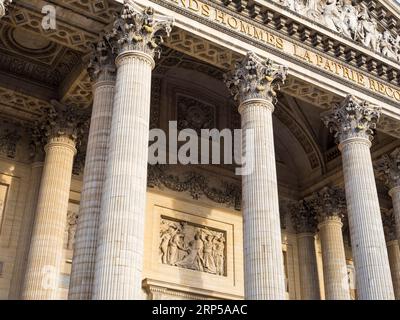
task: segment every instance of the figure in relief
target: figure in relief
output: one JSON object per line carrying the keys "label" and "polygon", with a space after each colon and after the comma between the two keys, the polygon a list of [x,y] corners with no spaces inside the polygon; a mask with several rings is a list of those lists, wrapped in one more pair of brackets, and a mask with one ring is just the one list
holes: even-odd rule
{"label": "figure in relief", "polygon": [[170,265],[174,265],[186,255],[184,253],[189,249],[185,248],[185,247],[183,239],[184,239],[184,235],[179,232],[174,235],[170,241],[169,251],[168,262]]}
{"label": "figure in relief", "polygon": [[176,226],[172,225],[168,225],[166,230],[164,231],[161,230],[161,242],[160,247],[162,263],[167,264],[168,262],[168,252],[170,245],[170,241],[176,232]]}
{"label": "figure in relief", "polygon": [[383,55],[389,58],[397,59],[397,56],[395,50],[395,40],[392,35],[389,31],[384,31],[382,37],[380,41],[380,45],[381,49]]}
{"label": "figure in relief", "polygon": [[357,35],[358,19],[358,9],[354,6],[352,4],[352,0],[344,0],[342,9],[341,18],[344,27],[343,34],[348,37],[354,40],[356,40]]}
{"label": "figure in relief", "polygon": [[300,13],[304,12],[306,7],[304,5],[301,0],[280,0],[281,4],[287,7],[292,10]]}
{"label": "figure in relief", "polygon": [[159,246],[161,263],[188,269],[200,271],[222,276],[225,276],[225,238],[224,233],[212,230],[206,227],[199,227],[186,222],[169,220],[162,218],[160,226],[160,242]]}
{"label": "figure in relief", "polygon": [[204,230],[201,234],[201,238],[202,240],[204,245],[203,256],[204,267],[205,271],[211,273],[216,274],[216,267],[215,260],[213,252],[214,246],[214,236],[208,233],[207,234]]}
{"label": "figure in relief", "polygon": [[225,240],[221,233],[220,235],[214,238],[214,256],[216,267],[216,271],[218,275],[224,275],[225,270],[224,269],[224,260],[225,244]]}
{"label": "figure in relief", "polygon": [[371,19],[367,9],[364,5],[359,15],[358,30],[358,35],[362,43],[366,46],[374,50],[375,51],[379,51],[379,42],[382,36],[377,29],[377,25],[376,21]]}
{"label": "figure in relief", "polygon": [[299,10],[298,12],[319,23],[323,23],[322,10],[321,0],[307,0],[306,2],[305,9],[302,11]]}
{"label": "figure in relief", "polygon": [[323,15],[324,21],[326,26],[332,30],[343,34],[344,32],[345,27],[343,21],[341,20],[342,18],[341,13],[338,8],[337,4],[337,0],[327,0],[326,3],[325,7],[323,9]]}
{"label": "figure in relief", "polygon": [[381,32],[378,27],[378,22],[370,16],[368,9],[364,4],[355,5],[356,0],[276,0],[288,8],[316,22],[321,24],[338,33],[353,40],[361,43],[365,46],[391,59],[400,61],[400,35],[395,40],[389,30]]}
{"label": "figure in relief", "polygon": [[194,240],[190,241],[189,245],[188,254],[182,261],[178,261],[175,265],[180,267],[197,270],[200,271],[204,271],[203,264],[203,251],[204,245],[200,235],[198,231],[194,236]]}

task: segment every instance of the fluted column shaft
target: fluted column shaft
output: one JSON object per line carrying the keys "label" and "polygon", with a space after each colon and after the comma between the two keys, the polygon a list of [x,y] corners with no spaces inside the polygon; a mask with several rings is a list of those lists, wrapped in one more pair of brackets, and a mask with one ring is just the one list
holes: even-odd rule
{"label": "fluted column shaft", "polygon": [[93,299],[141,299],[142,270],[143,266],[144,227],[146,192],[147,166],[149,130],[151,79],[151,73],[155,63],[150,55],[137,51],[128,51],[119,55],[116,60],[117,70],[116,88],[110,139],[109,155],[106,172],[106,181],[104,186],[99,228]]}
{"label": "fluted column shaft", "polygon": [[370,151],[371,142],[366,138],[360,137],[354,137],[346,139],[340,143],[340,149],[342,153],[342,158],[346,195],[347,207],[353,254],[355,263],[357,288],[358,294],[360,300],[368,300],[393,299],[394,296],[389,264],[381,216]]}
{"label": "fluted column shaft", "polygon": [[400,186],[396,186],[389,191],[389,195],[391,196],[393,205],[393,212],[395,220],[396,235],[398,240],[400,241]]}
{"label": "fluted column shaft", "polygon": [[[249,174],[242,177],[244,238],[244,256],[245,266],[244,270],[245,280],[245,298],[265,300],[278,299],[285,299],[284,275],[282,249],[276,167],[273,132],[272,115],[273,107],[272,103],[266,100],[254,100],[246,100],[239,109],[242,119],[242,129],[245,135],[251,129],[254,133],[254,170]],[[243,144],[245,154],[252,152],[248,148],[244,139]]]}
{"label": "fluted column shaft", "polygon": [[299,269],[300,273],[301,295],[301,300],[321,300],[320,293],[317,262],[316,254],[315,241],[314,233],[300,233],[297,235],[298,249]]}
{"label": "fluted column shaft", "polygon": [[107,162],[109,137],[111,126],[113,104],[115,85],[115,76],[104,69],[100,76],[93,84],[93,94],[94,98],[92,112],[90,129],[89,133],[83,182],[79,212],[79,216],[75,240],[74,251],[69,292],[69,299],[89,300],[92,296],[93,283],[95,270],[95,263],[97,238],[99,223],[101,202],[103,187],[105,179],[105,170]]}
{"label": "fluted column shaft", "polygon": [[243,142],[242,146],[246,168],[242,173],[243,215],[244,267],[245,298],[261,300],[285,300],[285,282],[282,247],[276,166],[273,131],[272,114],[276,100],[277,91],[286,78],[288,68],[276,64],[270,60],[264,60],[252,52],[248,52],[246,56],[241,62],[236,64],[235,69],[225,75],[225,82],[235,99],[240,101],[239,112],[241,116]]}
{"label": "fluted column shaft", "polygon": [[22,295],[22,299],[40,299],[51,300],[59,298],[59,289],[58,291],[59,280],[63,259],[63,244],[69,198],[73,161],[76,150],[74,141],[68,137],[63,136],[51,138],[45,148],[46,154],[41,185],[39,193],[35,222],[29,255],[25,280],[24,289]]}
{"label": "fluted column shaft", "polygon": [[15,262],[11,283],[9,298],[14,300],[21,298],[21,291],[23,287],[29,251],[32,235],[39,192],[44,163],[40,161],[32,163],[31,170],[29,188],[30,192],[28,194],[24,213],[24,217],[22,221],[18,244]]}
{"label": "fluted column shaft", "polygon": [[325,300],[350,300],[350,292],[347,273],[347,269],[344,245],[342,231],[342,223],[340,217],[335,216],[325,217],[324,221],[320,222],[318,226],[321,245],[323,264],[324,283],[325,293]]}
{"label": "fluted column shaft", "polygon": [[394,289],[395,297],[396,300],[400,300],[400,251],[399,244],[398,240],[394,240],[387,242],[387,248],[390,266],[393,284]]}

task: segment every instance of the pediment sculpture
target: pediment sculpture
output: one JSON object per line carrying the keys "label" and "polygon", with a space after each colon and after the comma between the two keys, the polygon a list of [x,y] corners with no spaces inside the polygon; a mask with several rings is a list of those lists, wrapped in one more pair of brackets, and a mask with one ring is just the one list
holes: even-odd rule
{"label": "pediment sculpture", "polygon": [[345,37],[360,43],[366,47],[386,57],[400,62],[400,35],[395,36],[388,30],[384,30],[371,15],[367,7],[363,4],[354,4],[352,0],[276,0],[288,8],[310,19],[327,27],[333,31],[340,34]]}

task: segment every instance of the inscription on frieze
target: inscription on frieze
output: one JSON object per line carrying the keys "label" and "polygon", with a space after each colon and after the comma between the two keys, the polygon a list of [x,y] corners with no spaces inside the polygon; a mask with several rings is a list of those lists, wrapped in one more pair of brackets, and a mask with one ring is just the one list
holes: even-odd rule
{"label": "inscription on frieze", "polygon": [[[380,79],[340,61],[340,60],[330,58],[326,54],[314,49],[308,49],[307,45],[301,44],[288,40],[269,30],[255,21],[251,21],[222,9],[216,5],[211,3],[207,3],[203,0],[166,0],[166,1],[187,11],[188,13],[196,15],[201,19],[206,20],[215,26],[222,27],[228,31],[232,31],[253,41],[266,45],[297,59],[306,64],[333,75],[380,95],[390,99],[395,102],[400,102],[400,91],[397,87],[384,83]],[[367,47],[373,47],[372,43],[375,41],[372,33],[367,30],[369,26],[375,26],[365,14],[360,19],[360,29],[357,35],[364,40],[361,42]],[[390,57],[387,52],[389,47],[386,43],[390,43],[394,46],[400,39],[395,40],[387,34],[382,33],[378,38],[384,42],[378,46],[383,48],[382,55]],[[332,16],[328,14],[327,18]]]}
{"label": "inscription on frieze", "polygon": [[161,263],[186,269],[195,270],[221,276],[226,276],[226,235],[225,231],[218,230],[198,225],[185,221],[178,220],[167,217],[161,217],[160,226],[160,237],[159,250]]}

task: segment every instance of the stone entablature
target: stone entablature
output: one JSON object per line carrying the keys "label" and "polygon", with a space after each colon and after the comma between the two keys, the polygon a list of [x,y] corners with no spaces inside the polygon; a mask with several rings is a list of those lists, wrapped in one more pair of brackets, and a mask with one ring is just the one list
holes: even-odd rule
{"label": "stone entablature", "polygon": [[[320,53],[321,58],[331,57],[342,63],[335,72],[335,62],[329,61],[331,72],[341,76],[357,83],[356,75],[349,74],[349,70],[342,72],[343,67],[352,66],[393,84],[398,84],[399,66],[397,61],[390,60],[358,43],[341,36],[325,27],[321,27],[297,14],[285,9],[274,3],[263,3],[263,6],[255,3],[250,6],[236,6],[228,0],[227,4],[198,0],[190,2],[173,0],[152,0],[154,2],[191,18],[201,23],[248,42],[255,46],[268,46],[274,54],[281,56],[283,52],[301,58],[302,62],[314,64],[320,67],[321,61],[309,61],[310,57],[301,57],[302,52],[295,52],[293,46],[298,46],[299,51],[313,49]],[[379,84],[371,83],[370,89],[379,93]],[[369,86],[363,83],[365,79],[361,79],[363,86]],[[386,88],[381,87],[383,95]]]}

